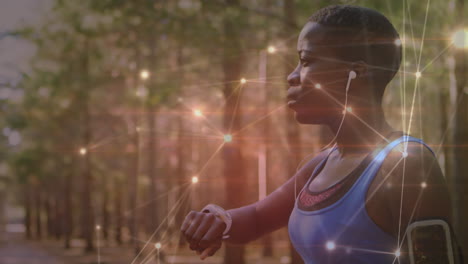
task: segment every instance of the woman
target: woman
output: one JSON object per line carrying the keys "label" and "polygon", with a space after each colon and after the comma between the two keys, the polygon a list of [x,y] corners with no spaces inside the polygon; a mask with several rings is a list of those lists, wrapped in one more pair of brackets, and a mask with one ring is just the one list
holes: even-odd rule
{"label": "woman", "polygon": [[[335,136],[335,145],[325,149],[305,165],[287,182],[263,200],[243,207],[226,211],[211,204],[200,212],[191,212],[186,218],[181,229],[190,244],[190,248],[200,253],[202,259],[212,255],[219,249],[223,240],[230,243],[246,243],[275,230],[288,225],[291,241],[306,263],[392,263],[396,261],[443,259],[448,253],[442,250],[436,251],[427,247],[439,243],[439,248],[444,248],[447,241],[451,242],[450,235],[442,232],[451,222],[451,211],[449,195],[443,175],[432,150],[420,140],[409,136],[392,128],[385,119],[381,104],[385,88],[398,71],[401,60],[401,44],[398,33],[388,19],[376,11],[366,8],[354,6],[330,6],[316,12],[309,20],[300,33],[297,46],[299,62],[295,70],[289,75],[288,104],[295,113],[296,120],[302,124],[322,124],[328,126]],[[431,232],[442,239],[438,242],[427,239],[414,239],[415,233],[406,233],[407,227],[426,226],[435,222],[424,229],[424,236]],[[413,240],[407,243],[412,234]]]}

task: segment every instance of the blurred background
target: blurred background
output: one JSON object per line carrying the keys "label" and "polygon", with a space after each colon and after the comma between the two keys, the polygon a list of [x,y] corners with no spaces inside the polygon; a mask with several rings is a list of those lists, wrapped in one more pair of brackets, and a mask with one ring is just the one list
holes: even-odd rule
{"label": "blurred background", "polygon": [[[301,160],[313,157],[332,137],[327,129],[319,126],[299,126],[286,105],[287,75],[297,64],[296,40],[302,26],[315,10],[331,4],[353,4],[377,9],[390,19],[400,33],[405,55],[401,70],[386,90],[384,105],[387,118],[393,126],[427,142],[436,153],[452,194],[457,240],[468,249],[468,229],[466,225],[468,210],[468,120],[466,0],[340,0],[131,0],[68,1],[64,0],[0,0],[0,263],[202,263],[187,247],[179,232],[180,224],[188,210],[199,210],[210,201],[229,209],[262,199],[293,175]],[[291,249],[286,228],[244,246],[226,247],[203,263],[302,263]]]}

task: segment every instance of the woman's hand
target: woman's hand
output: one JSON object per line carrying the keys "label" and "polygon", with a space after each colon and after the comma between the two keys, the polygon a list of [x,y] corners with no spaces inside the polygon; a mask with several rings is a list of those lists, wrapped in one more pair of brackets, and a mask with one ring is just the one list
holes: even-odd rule
{"label": "woman's hand", "polygon": [[211,213],[206,213],[191,211],[186,217],[181,227],[181,231],[190,245],[190,249],[198,252],[202,260],[209,256],[213,256],[220,248],[222,244],[222,238],[226,225],[220,218]]}

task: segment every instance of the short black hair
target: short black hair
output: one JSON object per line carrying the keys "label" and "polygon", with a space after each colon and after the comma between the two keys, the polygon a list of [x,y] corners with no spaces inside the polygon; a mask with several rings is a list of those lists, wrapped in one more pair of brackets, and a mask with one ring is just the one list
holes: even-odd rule
{"label": "short black hair", "polygon": [[[308,20],[325,26],[329,26],[346,30],[351,34],[351,41],[358,44],[360,48],[365,50],[365,56],[363,57],[363,52],[349,52],[342,54],[344,60],[351,61],[363,60],[378,72],[377,82],[384,87],[390,82],[398,71],[401,63],[402,53],[401,41],[398,33],[390,21],[384,15],[377,11],[372,9],[358,6],[344,5],[333,5],[321,9],[314,13]],[[382,91],[376,91],[379,99],[383,96],[383,88]]]}

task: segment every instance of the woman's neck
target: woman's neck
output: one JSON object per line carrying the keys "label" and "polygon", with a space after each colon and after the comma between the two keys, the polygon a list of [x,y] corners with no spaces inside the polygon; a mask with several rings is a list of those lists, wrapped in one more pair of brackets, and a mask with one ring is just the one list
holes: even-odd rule
{"label": "woman's neck", "polygon": [[378,143],[388,139],[386,138],[394,129],[389,125],[385,119],[383,111],[381,107],[372,107],[374,108],[369,108],[359,111],[354,111],[351,113],[346,113],[345,119],[340,127],[341,117],[338,121],[328,125],[332,132],[336,137],[337,149],[340,155],[344,157],[350,155],[362,154],[367,153],[375,148]]}

